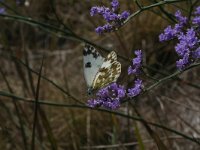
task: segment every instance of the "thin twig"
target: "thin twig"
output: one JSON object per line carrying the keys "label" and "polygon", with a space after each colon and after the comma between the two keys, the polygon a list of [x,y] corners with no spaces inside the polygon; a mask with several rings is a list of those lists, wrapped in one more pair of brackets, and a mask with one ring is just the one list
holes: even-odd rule
{"label": "thin twig", "polygon": [[37,85],[36,90],[35,96],[34,109],[34,113],[33,126],[32,135],[31,150],[35,150],[35,132],[36,124],[38,120],[37,117],[38,119],[38,114],[39,104],[41,103],[38,103],[39,97],[40,82],[42,71],[43,63],[44,59],[44,55],[42,61],[42,62],[39,72]]}

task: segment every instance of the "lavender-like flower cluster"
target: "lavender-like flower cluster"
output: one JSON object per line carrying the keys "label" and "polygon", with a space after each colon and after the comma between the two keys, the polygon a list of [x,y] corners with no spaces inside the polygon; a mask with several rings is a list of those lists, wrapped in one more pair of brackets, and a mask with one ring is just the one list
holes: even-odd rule
{"label": "lavender-like flower cluster", "polygon": [[[181,12],[179,11],[178,10],[175,14],[175,16],[178,22],[174,27],[170,26],[167,27],[164,31],[164,33],[160,34],[159,38],[161,42],[166,41],[168,41],[172,39],[176,39],[179,41],[178,42],[175,47],[175,50],[178,56],[179,56],[179,60],[176,61],[176,65],[179,70],[181,70],[183,69],[190,64],[200,58],[200,37],[199,33],[200,29],[200,6],[198,7],[197,7],[195,13],[194,11],[194,16],[192,20],[192,24],[190,26],[189,23],[190,23],[187,17],[182,16]],[[188,27],[189,25],[189,29]]]}
{"label": "lavender-like flower cluster", "polygon": [[103,6],[96,6],[92,7],[90,11],[90,15],[93,16],[98,14],[102,16],[106,21],[108,23],[104,24],[106,25],[100,26],[95,29],[96,33],[101,34],[105,32],[110,32],[122,26],[123,22],[129,17],[130,13],[128,11],[124,11],[120,14],[119,12],[118,14],[119,8],[119,4],[118,0],[112,0],[110,4],[111,4],[111,8]]}
{"label": "lavender-like flower cluster", "polygon": [[199,30],[200,26],[200,5],[198,8],[197,6],[195,13],[194,11],[195,16],[192,21],[193,24],[198,26],[197,27]]}
{"label": "lavender-like flower cluster", "polygon": [[140,74],[141,70],[140,70],[142,63],[142,51],[141,50],[137,50],[136,49],[135,54],[137,57],[132,60],[132,65],[129,66],[128,71],[128,75],[133,74],[137,74],[135,75]]}
{"label": "lavender-like flower cluster", "polygon": [[[126,90],[125,87],[116,83],[112,83],[109,85],[101,89],[97,92],[96,97],[95,99],[88,100],[88,105],[91,107],[99,107],[101,106],[108,109],[115,109],[119,108],[121,103],[122,103],[124,98],[127,97],[132,98],[138,95],[142,92],[142,80],[138,79],[137,78],[134,82],[134,86],[133,87]],[[140,50],[135,50],[136,58],[135,57],[132,61],[131,67],[130,65],[128,69],[128,74],[131,75],[136,75],[136,76],[140,73],[141,73],[142,57],[142,51]]]}
{"label": "lavender-like flower cluster", "polygon": [[132,97],[131,98],[136,96],[140,94],[142,90],[142,80],[138,79],[137,79],[134,81],[135,83],[134,87],[130,88],[129,88],[127,93],[128,97]]}
{"label": "lavender-like flower cluster", "polygon": [[[134,52],[136,56],[132,61],[132,64],[129,66],[128,71],[128,75],[135,75],[136,77],[141,73],[142,61],[143,55],[142,57],[142,52],[141,50],[137,50]],[[132,98],[133,97],[134,97],[140,94],[142,90],[142,80],[137,78],[136,78],[134,82],[135,85],[131,88],[130,87],[127,91],[127,96]]]}
{"label": "lavender-like flower cluster", "polygon": [[124,87],[120,85],[117,84],[117,83],[113,83],[109,85],[104,88],[100,89],[97,93],[96,95],[97,97],[96,99],[88,100],[88,105],[91,107],[103,106],[104,108],[111,109],[115,109],[119,108],[120,104],[120,101],[125,97],[126,91]]}

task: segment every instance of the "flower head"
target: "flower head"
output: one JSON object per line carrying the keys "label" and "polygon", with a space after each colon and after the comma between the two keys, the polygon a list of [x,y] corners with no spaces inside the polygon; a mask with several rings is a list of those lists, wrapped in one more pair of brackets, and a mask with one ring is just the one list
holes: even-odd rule
{"label": "flower head", "polygon": [[133,74],[134,74],[138,75],[141,71],[140,68],[141,70],[142,60],[142,51],[141,50],[137,50],[135,51],[136,59],[135,57],[132,61],[132,65],[130,67],[129,65],[128,71],[128,75]]}
{"label": "flower head", "polygon": [[118,0],[113,0],[111,3],[111,4],[113,11],[115,11],[119,8],[119,4]]}
{"label": "flower head", "polygon": [[200,16],[196,16],[198,17],[194,17],[192,21],[193,24],[199,26],[200,26]]}
{"label": "flower head", "polygon": [[177,61],[176,60],[176,65],[179,70],[181,70],[185,68],[189,63],[189,53],[187,53],[182,57],[184,58],[182,58]]}
{"label": "flower head", "polygon": [[196,59],[200,59],[200,47],[199,47],[194,51],[192,53],[192,57]]}
{"label": "flower head", "polygon": [[176,36],[177,32],[177,31],[170,26],[168,26],[168,27],[164,29],[164,33],[163,33],[159,35],[159,39],[162,43],[162,41],[167,41],[172,39]]}
{"label": "flower head", "polygon": [[187,17],[182,16],[182,14],[180,10],[178,10],[177,12],[176,10],[175,16],[179,23],[179,24],[184,25],[186,24],[188,20]]}
{"label": "flower head", "polygon": [[93,16],[98,14],[102,16],[107,23],[105,25],[97,27],[95,30],[98,34],[101,34],[105,32],[109,32],[114,31],[117,27],[118,29],[129,16],[131,14],[127,11],[123,11],[121,14],[117,13],[117,11],[119,8],[119,4],[118,0],[112,0],[110,4],[111,4],[111,8],[103,6],[96,6],[92,7],[90,11],[90,15]]}
{"label": "flower head", "polygon": [[195,16],[192,20],[192,23],[195,25],[197,25],[197,28],[200,28],[200,5],[198,8],[197,6],[195,13],[194,11]]}
{"label": "flower head", "polygon": [[179,11],[178,10],[175,14],[175,16],[178,21],[178,22],[174,27],[170,26],[167,27],[164,31],[159,37],[160,41],[167,41],[172,39],[176,39],[179,41],[178,42],[175,46],[175,50],[177,54],[179,57],[178,61],[176,61],[176,65],[178,69],[182,70],[183,69],[190,64],[196,59],[199,59],[199,49],[198,49],[200,45],[199,33],[200,25],[200,7],[197,7],[195,12],[195,16],[192,20],[192,24],[194,25],[196,25],[189,28],[187,28],[187,25],[188,21],[187,17],[182,16],[181,12]]}
{"label": "flower head", "polygon": [[104,32],[104,27],[98,26],[100,27],[98,27],[95,29],[96,33],[101,34]]}
{"label": "flower head", "polygon": [[120,15],[120,20],[126,20],[130,15],[131,14],[127,11],[123,11]]}
{"label": "flower head", "polygon": [[140,94],[142,90],[142,80],[138,79],[137,79],[134,81],[135,83],[134,87],[130,88],[129,88],[127,93],[128,97],[132,97],[131,98],[136,96]]}
{"label": "flower head", "polygon": [[89,106],[92,107],[102,106],[102,107],[110,109],[115,109],[119,108],[121,101],[126,95],[126,91],[124,87],[120,85],[119,85],[116,83],[111,83],[111,84],[99,90],[96,95],[98,97],[95,99],[89,100],[88,103]]}
{"label": "flower head", "polygon": [[199,5],[196,9],[197,10],[193,13],[196,15],[200,15],[200,7]]}

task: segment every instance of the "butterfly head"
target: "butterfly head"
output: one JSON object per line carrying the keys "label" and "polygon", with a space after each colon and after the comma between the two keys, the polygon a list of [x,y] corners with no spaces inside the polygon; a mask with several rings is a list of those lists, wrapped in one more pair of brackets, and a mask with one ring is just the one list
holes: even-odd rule
{"label": "butterfly head", "polygon": [[91,87],[89,87],[87,91],[88,95],[92,95],[94,91],[95,90]]}

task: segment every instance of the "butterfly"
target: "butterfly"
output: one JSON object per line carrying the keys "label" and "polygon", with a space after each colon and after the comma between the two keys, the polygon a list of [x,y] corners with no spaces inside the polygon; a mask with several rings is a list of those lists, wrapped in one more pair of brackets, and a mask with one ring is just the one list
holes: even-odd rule
{"label": "butterfly", "polygon": [[88,88],[88,94],[90,94],[94,91],[100,89],[113,82],[116,82],[121,73],[121,66],[120,62],[117,61],[117,54],[113,51],[112,51],[108,54],[106,58],[102,57],[96,49],[91,45],[86,43],[83,50],[83,54],[84,74],[85,78]]}

